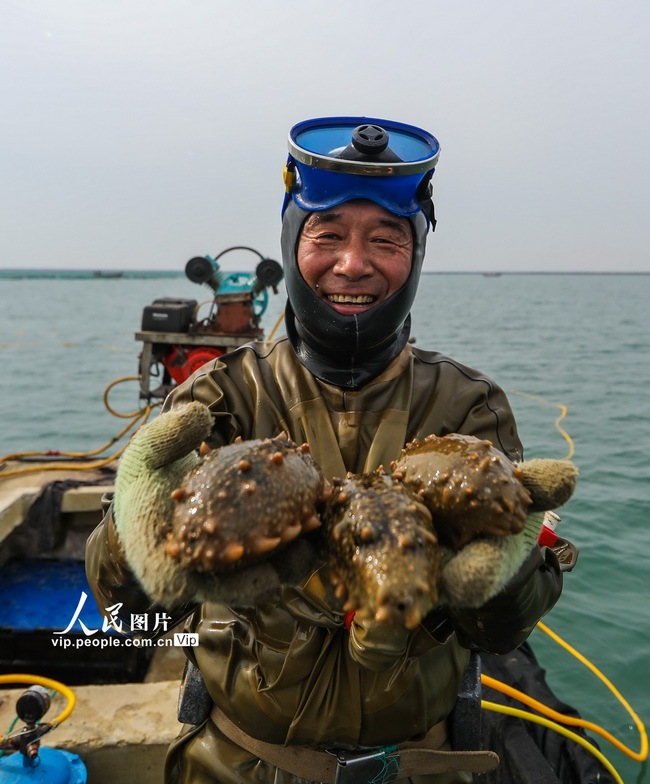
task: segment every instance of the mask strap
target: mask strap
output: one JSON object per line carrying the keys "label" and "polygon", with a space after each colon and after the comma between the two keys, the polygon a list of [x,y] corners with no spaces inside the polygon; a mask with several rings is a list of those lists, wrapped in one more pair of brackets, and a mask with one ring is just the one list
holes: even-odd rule
{"label": "mask strap", "polygon": [[433,187],[431,182],[435,169],[432,169],[425,174],[418,187],[416,195],[424,214],[429,222],[432,232],[434,232],[436,226],[435,209],[433,199]]}
{"label": "mask strap", "polygon": [[291,195],[295,187],[297,178],[295,161],[293,157],[289,155],[283,170],[283,179],[285,187],[285,194],[281,212],[282,217],[291,199]]}

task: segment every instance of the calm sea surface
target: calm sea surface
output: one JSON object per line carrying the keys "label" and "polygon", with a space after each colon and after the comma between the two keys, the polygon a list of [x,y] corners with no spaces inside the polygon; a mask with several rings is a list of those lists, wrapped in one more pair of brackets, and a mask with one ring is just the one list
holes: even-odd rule
{"label": "calm sea surface", "polygon": [[[562,512],[561,532],[580,547],[578,568],[566,577],[563,598],[546,619],[548,625],[598,666],[630,702],[643,721],[650,723],[650,368],[650,275],[505,275],[500,276],[425,274],[412,316],[418,346],[441,351],[492,376],[506,389],[515,411],[527,457],[566,457],[570,444],[554,424],[565,406],[567,412],[560,424],[575,446],[574,460],[581,472],[577,492]],[[140,346],[134,340],[144,307],[160,296],[209,300],[210,292],[181,277],[137,279],[5,279],[0,272],[0,453],[50,449],[84,451],[98,448],[119,432],[127,420],[115,418],[104,408],[103,391],[115,379],[137,375]],[[638,751],[638,735],[626,712],[592,674],[538,630],[531,640],[557,694]],[[645,769],[602,740],[601,747],[626,782],[650,781]],[[108,396],[113,410],[126,413],[139,408],[137,383],[119,383]],[[284,307],[282,295],[271,296],[263,324],[269,332]]]}

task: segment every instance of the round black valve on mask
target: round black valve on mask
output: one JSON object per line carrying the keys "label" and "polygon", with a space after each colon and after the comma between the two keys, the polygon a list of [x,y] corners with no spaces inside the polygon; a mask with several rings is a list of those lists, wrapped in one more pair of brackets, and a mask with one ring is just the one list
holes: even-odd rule
{"label": "round black valve on mask", "polygon": [[403,161],[389,148],[389,135],[381,126],[373,124],[363,124],[356,127],[352,133],[351,142],[339,153],[335,157],[345,160],[371,161],[382,163],[394,163]]}
{"label": "round black valve on mask", "polygon": [[352,145],[361,153],[367,155],[377,155],[381,153],[388,147],[389,139],[388,133],[378,125],[368,124],[358,126],[353,130],[352,137]]}

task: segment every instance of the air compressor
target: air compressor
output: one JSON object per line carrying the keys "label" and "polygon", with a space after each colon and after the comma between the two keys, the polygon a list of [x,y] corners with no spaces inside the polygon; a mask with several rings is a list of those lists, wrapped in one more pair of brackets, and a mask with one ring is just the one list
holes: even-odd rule
{"label": "air compressor", "polygon": [[[252,340],[263,338],[260,320],[267,307],[270,288],[276,295],[283,276],[282,267],[278,262],[247,246],[231,246],[214,257],[208,255],[190,258],[185,267],[185,275],[191,282],[207,286],[211,292],[210,308],[207,317],[199,318],[199,305],[196,300],[167,298],[157,299],[143,310],[141,329],[135,337],[144,344],[139,366],[140,382],[140,398],[149,402],[156,398],[164,398],[176,384],[180,384],[205,363]],[[254,272],[224,273],[218,261],[229,252],[242,250],[254,253],[260,258]],[[161,383],[156,389],[151,389],[152,378],[159,378]]]}

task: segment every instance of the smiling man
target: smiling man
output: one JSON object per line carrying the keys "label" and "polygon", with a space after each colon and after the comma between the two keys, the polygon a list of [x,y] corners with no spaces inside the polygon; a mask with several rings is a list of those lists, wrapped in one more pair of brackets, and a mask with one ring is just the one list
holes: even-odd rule
{"label": "smiling man", "polygon": [[[435,225],[430,181],[440,152],[436,138],[419,128],[389,121],[346,117],[309,120],[295,126],[290,133],[282,222],[282,253],[287,289],[286,338],[247,345],[204,366],[169,396],[161,418],[198,399],[213,415],[210,445],[217,448],[235,440],[273,437],[284,431],[296,443],[308,442],[313,457],[329,479],[373,471],[397,458],[406,442],[432,434],[460,433],[488,439],[513,461],[523,456],[512,411],[502,390],[486,376],[443,355],[413,347],[409,342],[411,308],[417,291],[428,233]],[[504,653],[519,645],[560,595],[562,579],[554,552],[533,546],[509,584],[496,586],[497,595],[479,608],[437,606],[415,629],[348,617],[324,579],[321,556],[303,558],[297,573],[277,554],[282,584],[272,598],[251,599],[243,585],[241,602],[229,606],[188,595],[164,606],[177,621],[192,610],[187,630],[196,633],[200,644],[187,654],[205,686],[204,710],[194,712],[167,756],[166,780],[175,784],[297,783],[304,774],[293,774],[294,754],[300,752],[314,765],[308,780],[322,781],[336,754],[382,757],[370,749],[428,737],[436,749],[435,765],[409,778],[418,784],[472,781],[468,769],[485,771],[492,761],[450,749],[445,730],[472,648]],[[138,552],[124,552],[110,511],[87,545],[87,574],[100,607],[122,602],[125,614],[151,612],[164,600],[131,574],[145,575]],[[149,545],[170,585],[184,584],[179,565],[164,555],[165,531],[158,531]],[[118,530],[145,533],[125,498],[118,506]],[[353,775],[351,759],[344,780],[362,784],[369,778]],[[165,466],[155,469],[155,484],[164,480]],[[224,713],[236,727],[234,734],[220,719]],[[291,547],[310,543],[299,537]]]}
{"label": "smiling man", "polygon": [[405,283],[410,272],[413,243],[410,225],[405,218],[394,216],[382,207],[366,201],[352,201],[321,213],[312,213],[303,226],[298,245],[298,268],[308,286],[342,315],[358,314],[387,299]]}
{"label": "smiling man", "polygon": [[404,124],[389,123],[389,130],[372,121],[352,128],[345,122],[327,119],[303,122],[293,128],[289,138],[290,155],[285,173],[287,192],[283,208],[282,252],[289,301],[286,313],[287,335],[299,359],[316,377],[346,389],[358,389],[380,374],[406,346],[410,332],[410,312],[420,278],[428,230],[435,227],[431,180],[439,154],[438,140],[426,132]]}

